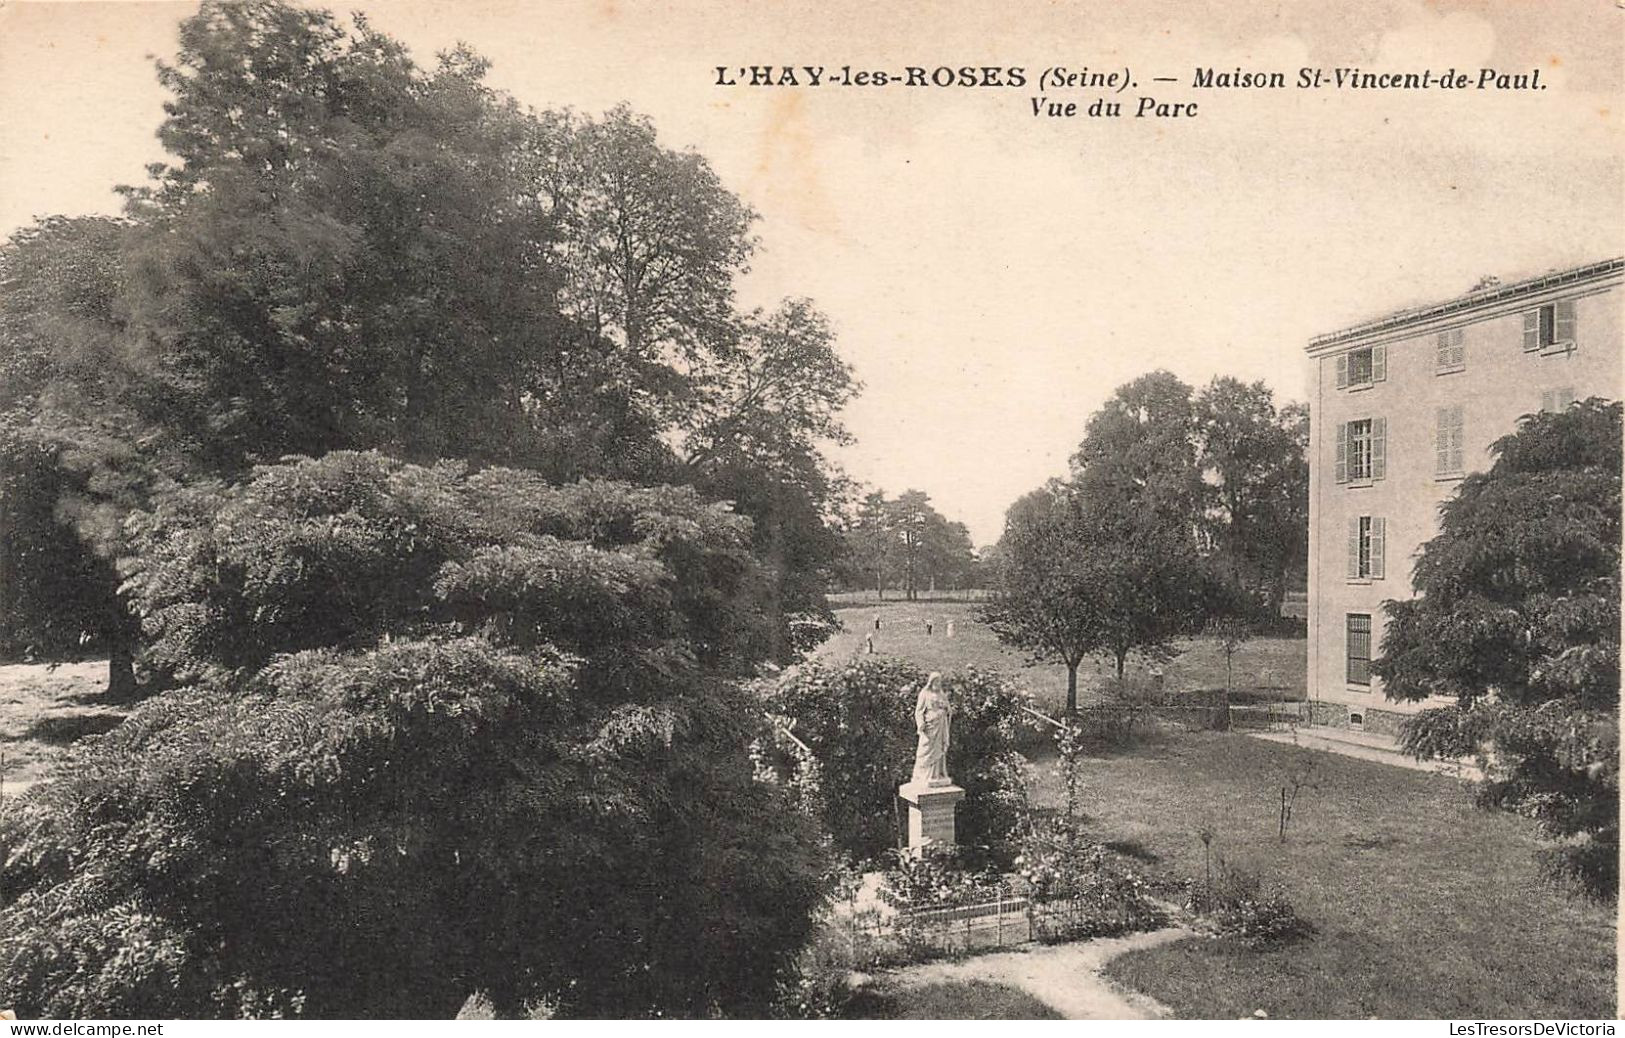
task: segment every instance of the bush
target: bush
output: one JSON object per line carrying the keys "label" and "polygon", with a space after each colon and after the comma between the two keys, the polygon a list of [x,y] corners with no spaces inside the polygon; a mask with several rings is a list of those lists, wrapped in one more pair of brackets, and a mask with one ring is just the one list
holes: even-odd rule
{"label": "bush", "polygon": [[991,900],[1002,892],[1005,885],[1002,877],[995,872],[967,867],[967,857],[957,848],[928,848],[918,856],[907,852],[895,852],[892,866],[886,871],[881,895],[898,907],[913,910],[957,907]]}
{"label": "bush", "polygon": [[1063,819],[1034,827],[1023,842],[1021,855],[1017,860],[1018,875],[1027,883],[1035,907],[1035,919],[1041,940],[1060,941],[1141,931],[1161,926],[1165,917],[1152,898],[1151,885],[1137,870],[1116,858],[1076,826]]}
{"label": "bush", "polygon": [[150,699],[110,735],[75,746],[58,780],[1,805],[0,1003],[33,1017],[452,1017],[470,991],[484,991],[498,1017],[553,1003],[565,1015],[762,1013],[808,934],[825,884],[816,829],[785,789],[757,781],[745,748],[758,727],[756,701],[728,676],[737,660],[752,660],[750,624],[734,629],[732,596],[753,580],[737,520],[685,491],[596,483],[554,488],[521,473],[413,467],[372,455],[342,455],[263,468],[244,486],[192,488],[135,521],[141,554],[127,568],[159,660],[186,684]]}
{"label": "bush", "polygon": [[1249,947],[1262,948],[1286,944],[1307,938],[1315,932],[1313,924],[1298,915],[1284,891],[1277,889],[1266,890],[1257,874],[1221,864],[1218,878],[1211,887],[1193,880],[1187,883],[1186,907],[1211,921],[1218,935],[1232,938]]}
{"label": "bush", "polygon": [[[794,726],[794,735],[808,745],[817,769],[819,816],[839,851],[858,861],[876,861],[898,846],[904,806],[897,801],[897,788],[909,779],[915,754],[914,695],[927,676],[911,663],[890,659],[859,659],[837,669],[810,663],[761,689],[768,713]],[[1023,728],[1025,695],[998,674],[970,668],[944,675],[943,686],[955,708],[949,748],[949,771],[955,782],[967,790],[957,818],[959,845],[986,862],[1007,862],[1012,852],[1009,841],[1020,816],[1022,760],[1013,748]],[[808,766],[781,738],[776,736],[758,745],[758,759],[788,785]]]}

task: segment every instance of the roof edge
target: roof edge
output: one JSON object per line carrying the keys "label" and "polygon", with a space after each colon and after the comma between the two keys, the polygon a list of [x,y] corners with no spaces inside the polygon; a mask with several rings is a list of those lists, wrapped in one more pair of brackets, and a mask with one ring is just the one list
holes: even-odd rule
{"label": "roof edge", "polygon": [[1305,350],[1310,351],[1431,319],[1492,304],[1558,287],[1597,279],[1625,272],[1625,257],[1616,257],[1561,271],[1554,272],[1506,285],[1500,285],[1435,304],[1400,310],[1341,329],[1312,337]]}

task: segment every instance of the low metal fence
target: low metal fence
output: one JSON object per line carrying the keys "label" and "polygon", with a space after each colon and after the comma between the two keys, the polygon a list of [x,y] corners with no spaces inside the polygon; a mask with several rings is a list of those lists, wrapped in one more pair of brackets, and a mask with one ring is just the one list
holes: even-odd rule
{"label": "low metal fence", "polygon": [[1307,704],[1291,702],[1230,706],[1229,713],[1230,724],[1234,729],[1263,731],[1272,730],[1283,731],[1308,724],[1310,719],[1308,715]]}
{"label": "low metal fence", "polygon": [[868,911],[848,916],[843,920],[856,959],[874,961],[911,961],[940,954],[953,954],[1040,942],[1055,942],[1135,929],[1140,918],[1127,900],[1119,904],[1102,902],[1100,897],[1067,897],[1040,899],[1018,895],[999,895],[990,901],[934,908],[903,909],[887,913]]}

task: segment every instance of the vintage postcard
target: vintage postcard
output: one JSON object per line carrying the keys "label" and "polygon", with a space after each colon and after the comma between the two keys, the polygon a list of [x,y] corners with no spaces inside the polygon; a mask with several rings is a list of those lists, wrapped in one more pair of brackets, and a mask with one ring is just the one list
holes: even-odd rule
{"label": "vintage postcard", "polygon": [[974,1019],[1450,1021],[1450,1034],[1609,1035],[1618,1012],[1621,408],[1625,323],[1625,5],[1611,0],[1376,0],[1369,2],[418,0],[0,1],[0,1016],[26,1026],[232,1020]]}

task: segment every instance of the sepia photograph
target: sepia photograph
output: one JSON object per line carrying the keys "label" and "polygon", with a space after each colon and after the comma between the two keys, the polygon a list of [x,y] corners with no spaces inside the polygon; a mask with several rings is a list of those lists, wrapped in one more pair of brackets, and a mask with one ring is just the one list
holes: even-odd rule
{"label": "sepia photograph", "polygon": [[227,1021],[951,1021],[1406,1021],[1421,1034],[1612,1035],[1618,1010],[1622,405],[1625,387],[1625,0],[1245,0],[1207,7],[1166,0],[0,0],[0,1019],[7,1035],[146,1035]]}

